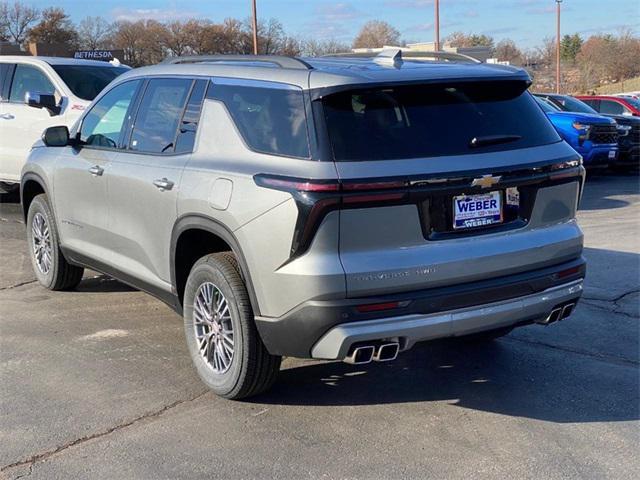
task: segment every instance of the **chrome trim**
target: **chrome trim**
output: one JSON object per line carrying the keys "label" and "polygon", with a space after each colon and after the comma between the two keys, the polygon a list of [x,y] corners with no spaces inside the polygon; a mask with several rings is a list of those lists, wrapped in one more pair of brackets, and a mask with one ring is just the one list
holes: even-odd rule
{"label": "chrome trim", "polygon": [[576,303],[583,291],[583,280],[580,279],[527,296],[455,310],[430,314],[416,314],[340,324],[329,330],[313,347],[311,353],[313,358],[322,359],[343,359],[354,344],[364,344],[386,338],[398,338],[402,351],[411,348],[416,342],[441,338],[464,335],[546,318],[551,310],[562,304]]}

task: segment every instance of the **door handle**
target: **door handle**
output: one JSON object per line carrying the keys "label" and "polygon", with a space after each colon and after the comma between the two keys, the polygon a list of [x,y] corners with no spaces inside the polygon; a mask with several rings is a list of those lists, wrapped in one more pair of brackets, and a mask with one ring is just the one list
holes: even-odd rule
{"label": "door handle", "polygon": [[89,172],[90,172],[92,176],[102,176],[103,172],[104,174],[104,169],[98,165],[92,166],[94,167],[89,168]]}
{"label": "door handle", "polygon": [[153,183],[160,191],[170,190],[174,187],[174,182],[170,181],[165,177],[163,178],[154,180]]}
{"label": "door handle", "polygon": [[15,116],[9,113],[5,113],[0,115],[0,118],[7,120],[10,120],[15,118]]}

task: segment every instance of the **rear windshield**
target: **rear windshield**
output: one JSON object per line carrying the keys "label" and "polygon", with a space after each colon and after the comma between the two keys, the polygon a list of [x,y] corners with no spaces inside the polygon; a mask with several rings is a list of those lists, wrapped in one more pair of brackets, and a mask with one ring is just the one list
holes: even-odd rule
{"label": "rear windshield", "polygon": [[112,80],[128,70],[126,67],[115,67],[107,66],[103,67],[95,66],[67,65],[52,65],[52,67],[76,97],[90,101],[94,99]]}
{"label": "rear windshield", "polygon": [[530,94],[525,91],[526,83],[516,81],[404,86],[346,91],[326,96],[322,101],[335,161],[388,160],[479,153],[536,146],[558,142],[560,138]]}

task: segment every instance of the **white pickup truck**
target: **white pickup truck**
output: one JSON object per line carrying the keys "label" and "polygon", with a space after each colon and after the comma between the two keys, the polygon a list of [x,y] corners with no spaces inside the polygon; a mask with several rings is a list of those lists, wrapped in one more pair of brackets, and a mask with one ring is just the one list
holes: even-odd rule
{"label": "white pickup truck", "polygon": [[19,186],[21,170],[32,146],[39,138],[47,127],[55,125],[66,125],[70,128],[90,103],[107,84],[130,68],[117,63],[52,57],[0,56],[0,193],[5,193]]}

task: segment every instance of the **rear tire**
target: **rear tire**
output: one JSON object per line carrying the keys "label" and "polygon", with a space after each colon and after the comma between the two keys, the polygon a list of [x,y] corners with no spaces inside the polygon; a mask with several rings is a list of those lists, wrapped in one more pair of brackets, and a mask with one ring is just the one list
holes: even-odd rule
{"label": "rear tire", "polygon": [[254,317],[246,287],[241,277],[237,261],[230,251],[205,256],[194,265],[187,280],[184,297],[184,323],[186,340],[192,360],[202,381],[218,395],[230,399],[240,399],[259,394],[270,388],[275,381],[280,367],[281,357],[270,355],[262,342],[254,322]]}
{"label": "rear tire", "polygon": [[46,194],[40,194],[35,197],[30,205],[27,218],[27,234],[28,246],[34,272],[40,284],[49,290],[69,290],[75,288],[80,282],[84,272],[84,268],[73,266],[67,262],[60,248],[59,238],[55,221]]}
{"label": "rear tire", "polygon": [[503,327],[501,328],[495,329],[464,336],[459,338],[462,340],[469,343],[483,343],[490,342],[506,335],[510,333],[515,327]]}

